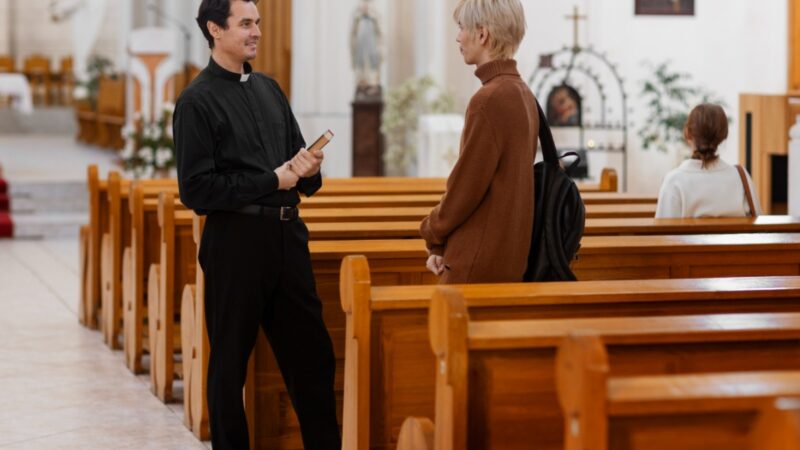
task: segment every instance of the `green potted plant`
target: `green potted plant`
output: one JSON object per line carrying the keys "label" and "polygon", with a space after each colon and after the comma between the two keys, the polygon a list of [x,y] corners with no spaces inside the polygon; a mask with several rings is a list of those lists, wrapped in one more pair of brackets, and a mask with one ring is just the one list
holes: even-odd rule
{"label": "green potted plant", "polygon": [[715,94],[698,85],[694,85],[691,75],[673,70],[668,62],[664,62],[655,66],[649,64],[652,70],[652,75],[643,82],[640,94],[645,101],[648,110],[647,117],[639,130],[638,134],[642,141],[642,145],[645,150],[653,148],[666,153],[675,148],[680,161],[692,154],[684,139],[683,132],[689,113],[694,106],[703,103],[715,103],[727,110],[727,105]]}
{"label": "green potted plant", "polygon": [[[420,116],[424,114],[442,114],[456,112],[455,100],[451,94],[438,89],[434,80],[429,76],[411,78],[400,85],[388,91],[386,105],[382,118],[382,125],[381,129],[386,138],[387,146],[384,156],[384,163],[388,174],[395,175],[407,175],[415,163],[415,159],[418,125]],[[432,98],[431,94],[432,90],[438,91]]]}

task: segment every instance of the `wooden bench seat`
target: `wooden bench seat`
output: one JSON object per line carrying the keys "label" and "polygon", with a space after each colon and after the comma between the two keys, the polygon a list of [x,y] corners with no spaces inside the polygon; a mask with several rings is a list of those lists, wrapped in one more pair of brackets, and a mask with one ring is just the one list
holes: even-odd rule
{"label": "wooden bench seat", "polygon": [[159,237],[159,261],[150,265],[148,283],[148,327],[150,339],[151,373],[151,389],[158,398],[165,402],[173,400],[173,382],[176,376],[183,378],[182,368],[178,368],[175,355],[180,354],[182,345],[178,338],[182,337],[182,333],[176,332],[181,326],[182,299],[184,286],[193,282],[197,279],[196,247],[193,238],[193,217],[187,210],[178,216],[175,208],[176,200],[173,193],[161,193],[158,213]]}
{"label": "wooden bench seat", "polygon": [[[100,179],[97,165],[88,165],[87,170],[87,188],[89,192],[89,223],[85,233],[86,238],[81,242],[82,250],[86,255],[86,264],[82,265],[80,303],[81,301],[79,320],[83,325],[93,329],[98,328],[102,286],[101,279],[101,266],[102,244],[103,235],[110,232],[110,203],[108,193],[109,184],[107,179]],[[139,182],[148,187],[176,185],[174,180],[140,180]],[[119,177],[119,184],[120,200],[125,192],[129,192],[131,180]],[[125,210],[120,202],[120,212]]]}
{"label": "wooden bench seat", "polygon": [[[592,243],[597,237],[585,237],[583,246],[594,259],[604,254],[604,264],[609,267],[622,266],[615,270],[600,271],[590,267],[588,272],[595,278],[617,279],[636,278],[639,271],[656,274],[655,278],[681,277],[686,271],[672,268],[690,264],[690,275],[706,277],[718,273],[723,276],[760,275],[773,275],[800,274],[800,235],[769,234],[773,239],[765,244],[737,235],[730,235],[727,241],[719,242],[716,236],[641,236],[642,240],[630,244],[625,236],[602,237],[603,243]],[[339,275],[341,259],[351,254],[367,254],[370,261],[373,285],[432,284],[436,280],[424,267],[427,255],[421,240],[354,240],[350,241],[311,241],[310,247],[317,288],[323,304],[324,319],[332,337],[339,366],[336,383],[338,395],[342,396],[343,351],[345,340],[345,317],[340,308]],[[254,438],[263,445],[285,436],[296,436],[296,427],[285,425],[294,423],[292,414],[278,405],[289,405],[276,368],[269,355],[265,341],[259,340],[257,344],[256,359],[249,392],[255,397],[248,402],[250,417],[258,417],[258,423],[273,423],[286,424],[279,429],[255,427]],[[255,379],[269,381],[255,393]],[[192,298],[197,303],[189,309],[196,311],[203,301],[196,296]],[[664,249],[670,246],[677,251],[677,255],[668,255]],[[767,259],[776,261],[776,264],[753,264]],[[285,411],[284,416],[276,416],[274,411]],[[648,239],[653,245],[653,249],[647,248]],[[634,245],[635,251],[629,251],[628,245]],[[710,242],[704,244],[704,238],[708,238]],[[185,321],[182,328],[188,328]]]}
{"label": "wooden bench seat", "polygon": [[[756,218],[714,218],[692,219],[619,218],[609,219],[587,219],[584,232],[584,236],[601,235],[649,235],[749,233],[782,232],[800,232],[800,218],[788,216],[760,216]],[[419,230],[420,224],[416,221],[407,221],[403,222],[315,222],[307,224],[311,240],[379,239],[418,239],[420,235]]]}
{"label": "wooden bench seat", "polygon": [[559,410],[556,389],[556,348],[568,334],[586,329],[600,336],[608,348],[610,373],[612,377],[750,371],[800,370],[800,313],[734,314],[686,316],[486,321],[471,322],[463,297],[457,290],[442,287],[434,294],[429,315],[429,331],[431,346],[436,357],[437,376],[434,443],[437,450],[472,448],[537,449],[563,449],[563,419]]}
{"label": "wooden bench seat", "polygon": [[[310,208],[377,207],[434,207],[440,202],[442,194],[409,194],[407,195],[367,195],[335,196],[331,195],[318,197],[314,196],[301,199],[300,209]],[[581,196],[585,205],[606,204],[657,204],[657,197],[653,196],[612,192],[582,192]]]}
{"label": "wooden bench seat", "polygon": [[[316,195],[322,196],[333,195],[363,195],[365,191],[374,194],[398,194],[403,195],[412,193],[417,194],[442,194],[446,186],[446,178],[392,177],[357,177],[355,178],[324,178],[323,187]],[[618,192],[618,177],[616,171],[610,168],[606,168],[602,170],[600,182],[596,184],[577,183],[581,193],[598,192]]]}
{"label": "wooden bench seat", "polygon": [[565,338],[558,350],[556,365],[556,377],[558,396],[564,420],[564,450],[580,450],[589,448],[597,450],[622,449],[658,450],[663,449],[708,450],[761,449],[761,444],[750,439],[757,426],[761,413],[779,398],[800,396],[800,371],[788,371],[610,377],[608,352],[601,338],[591,333],[580,333]]}
{"label": "wooden bench seat", "polygon": [[[103,314],[102,329],[105,343],[113,349],[121,348],[120,337],[123,325],[123,279],[128,277],[123,271],[125,249],[131,247],[135,234],[138,239],[129,257],[132,258],[130,266],[134,272],[130,281],[141,279],[138,263],[148,242],[148,237],[142,234],[153,221],[148,221],[144,216],[146,212],[141,199],[150,196],[157,196],[161,191],[174,189],[170,186],[148,180],[140,180],[124,183],[118,172],[110,172],[107,185],[108,211],[108,231],[103,234],[101,241],[101,263],[100,276],[102,281],[101,300]],[[139,186],[137,202],[132,203],[131,190]],[[139,285],[130,285],[132,295],[139,296]]]}
{"label": "wooden bench seat", "polygon": [[[435,357],[429,350],[427,313],[436,286],[376,286],[372,284],[367,260],[362,256],[348,256],[343,261],[341,274],[342,308],[346,315],[344,420],[343,425],[343,448],[363,449],[392,447],[397,441],[397,434],[403,419],[408,416],[434,416]],[[491,320],[515,318],[622,317],[728,313],[735,312],[800,312],[800,277],[751,277],[722,279],[635,280],[467,285],[454,285],[468,303],[472,320]]]}
{"label": "wooden bench seat", "polygon": [[[431,213],[431,207],[397,207],[395,208],[327,208],[305,209],[301,212],[301,216],[306,223],[327,222],[337,221],[342,222],[357,222],[361,221],[386,222],[420,221]],[[596,204],[586,206],[586,219],[598,218],[652,218],[655,214],[656,204]]]}
{"label": "wooden bench seat", "polygon": [[[142,370],[142,355],[150,350],[143,339],[147,332],[146,326],[149,294],[149,281],[150,265],[158,263],[161,259],[160,247],[161,231],[159,224],[158,196],[162,193],[176,194],[172,187],[156,188],[144,186],[135,182],[131,188],[130,200],[131,232],[130,244],[123,253],[123,300],[122,305],[123,327],[123,346],[126,364],[131,371],[139,374]],[[186,211],[184,205],[175,199],[172,206],[177,210]]]}
{"label": "wooden bench seat", "polygon": [[751,442],[760,450],[800,450],[800,397],[792,397],[778,399],[763,408],[760,417],[751,434]]}

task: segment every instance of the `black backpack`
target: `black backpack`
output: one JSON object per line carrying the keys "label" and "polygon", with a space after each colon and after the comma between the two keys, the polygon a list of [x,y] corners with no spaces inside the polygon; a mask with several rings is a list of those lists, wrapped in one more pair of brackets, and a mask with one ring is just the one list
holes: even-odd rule
{"label": "black backpack", "polygon": [[577,159],[565,170],[561,166],[549,125],[541,107],[537,102],[540,123],[539,134],[544,161],[534,164],[534,223],[527,267],[523,281],[573,281],[578,280],[570,267],[571,261],[575,259],[579,248],[585,225],[585,208],[578,188],[567,172],[580,161],[580,157],[574,152],[565,153],[561,158],[574,155]]}

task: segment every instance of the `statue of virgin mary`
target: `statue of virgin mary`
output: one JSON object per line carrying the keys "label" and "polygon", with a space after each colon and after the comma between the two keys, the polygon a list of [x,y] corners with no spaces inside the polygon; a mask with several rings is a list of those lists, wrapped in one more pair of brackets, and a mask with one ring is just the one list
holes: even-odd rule
{"label": "statue of virgin mary", "polygon": [[352,64],[356,79],[356,97],[372,97],[380,94],[381,90],[380,74],[383,56],[382,51],[382,35],[377,13],[372,0],[362,0],[354,15],[350,39]]}

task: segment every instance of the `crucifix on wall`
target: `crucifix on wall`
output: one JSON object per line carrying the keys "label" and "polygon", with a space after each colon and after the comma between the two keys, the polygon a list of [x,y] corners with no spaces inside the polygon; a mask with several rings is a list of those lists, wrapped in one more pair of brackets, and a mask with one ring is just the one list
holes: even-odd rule
{"label": "crucifix on wall", "polygon": [[579,20],[587,20],[587,15],[580,15],[578,6],[574,6],[573,13],[574,14],[566,16],[566,19],[573,21],[573,52],[577,52],[580,50],[579,41]]}

